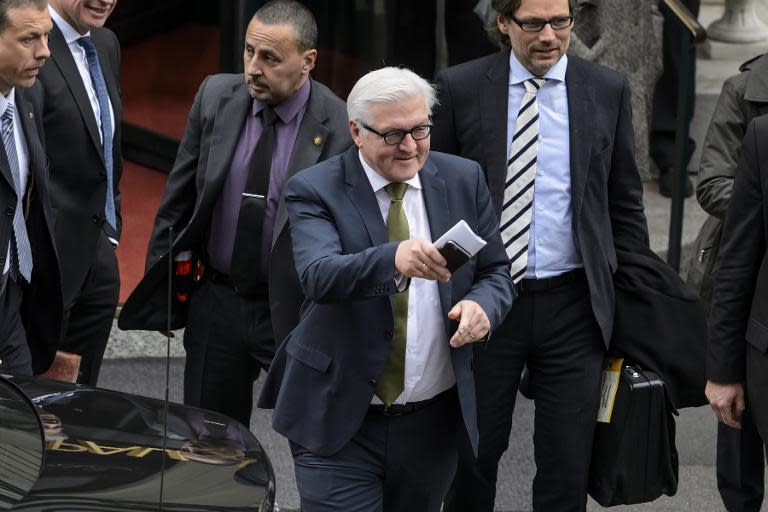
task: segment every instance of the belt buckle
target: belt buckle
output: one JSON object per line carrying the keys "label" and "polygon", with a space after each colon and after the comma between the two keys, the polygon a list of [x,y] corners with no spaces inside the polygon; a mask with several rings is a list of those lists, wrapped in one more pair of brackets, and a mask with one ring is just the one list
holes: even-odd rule
{"label": "belt buckle", "polygon": [[382,411],[382,416],[392,417],[396,417],[401,416],[405,414],[404,408],[399,408],[393,409],[393,406],[397,406],[399,404],[393,404],[389,406],[385,405]]}

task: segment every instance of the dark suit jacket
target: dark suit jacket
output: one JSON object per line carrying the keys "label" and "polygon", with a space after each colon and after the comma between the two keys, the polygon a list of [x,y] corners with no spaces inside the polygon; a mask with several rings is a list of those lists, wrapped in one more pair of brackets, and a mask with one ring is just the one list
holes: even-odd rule
{"label": "dark suit jacket", "polygon": [[118,183],[122,172],[121,135],[120,125],[122,110],[119,86],[120,48],[116,36],[107,29],[95,29],[90,32],[98,54],[114,113],[115,130],[112,155],[106,155],[113,160],[114,193],[118,224],[116,232],[105,221],[104,212],[107,182],[103,151],[96,119],[86,91],[72,55],[60,30],[55,23],[48,39],[52,58],[41,70],[38,80],[43,86],[41,90],[44,109],[45,142],[50,164],[50,183],[51,199],[55,215],[55,236],[63,270],[63,284],[65,303],[71,303],[80,289],[96,255],[96,244],[102,229],[118,241],[120,233],[120,198]]}
{"label": "dark suit jacket", "polygon": [[768,348],[768,250],[766,246],[768,234],[768,148],[765,143],[768,137],[768,115],[755,118],[748,126],[739,163],[735,173],[734,189],[725,220],[720,251],[716,266],[714,291],[710,316],[707,361],[707,378],[720,383],[744,382],[745,378],[745,364],[746,342],[764,353]]}
{"label": "dark suit jacket", "polygon": [[[31,284],[22,286],[23,294],[21,314],[32,356],[33,372],[39,374],[47,370],[53,360],[61,334],[63,304],[60,280],[59,264],[53,241],[53,224],[49,196],[48,177],[45,151],[42,144],[42,106],[34,100],[38,98],[40,84],[36,83],[32,91],[19,88],[15,89],[16,107],[21,120],[29,156],[29,181],[24,201],[27,229],[33,256],[33,268]],[[10,238],[13,232],[13,213],[17,205],[17,197],[4,146],[0,142],[0,210],[5,213],[0,220],[0,273],[5,264]]]}
{"label": "dark suit jacket", "polygon": [[[647,223],[643,212],[642,187],[634,156],[634,134],[631,120],[630,91],[626,79],[619,73],[569,55],[566,76],[569,115],[573,236],[583,261],[591,293],[592,307],[607,347],[612,336],[615,300],[612,276],[617,267],[616,248],[624,241],[648,245]],[[478,161],[485,171],[497,216],[501,214],[506,173],[507,113],[510,51],[508,50],[442,71],[436,78],[440,102],[433,115],[432,148]]]}
{"label": "dark suit jacket", "polygon": [[[394,278],[394,258],[398,243],[387,243],[386,229],[373,190],[359,161],[357,147],[297,175],[285,185],[284,196],[290,219],[296,267],[306,299],[298,326],[281,345],[268,374],[259,401],[259,407],[274,408],[273,427],[289,439],[319,455],[329,455],[341,449],[360,427],[376,388],[376,381],[383,370],[393,333],[392,295],[396,293]],[[420,173],[430,230],[435,239],[462,219],[489,244],[451,276],[449,283],[438,283],[446,335],[450,337],[455,328],[446,316],[451,307],[461,299],[473,299],[484,309],[493,328],[501,322],[510,307],[514,294],[507,258],[502,247],[497,220],[491,206],[489,193],[478,164],[453,156],[432,152]],[[471,344],[450,351],[464,420],[475,450],[477,446],[476,408]]]}
{"label": "dark suit jacket", "polygon": [[[185,133],[156,218],[147,256],[146,275],[126,302],[119,319],[121,329],[165,329],[167,301],[168,228],[172,226],[177,236],[173,248],[173,254],[189,249],[200,255],[205,254],[205,241],[215,203],[219,197],[252,100],[242,75],[221,74],[209,77],[202,84],[190,112]],[[310,95],[289,165],[288,176],[344,151],[352,144],[348,126],[345,104],[322,84],[312,81]],[[276,340],[282,340],[297,322],[301,296],[292,260],[285,208],[281,203],[276,216],[269,276],[273,328]],[[171,322],[174,329],[186,325],[186,310],[178,306],[174,311]]]}

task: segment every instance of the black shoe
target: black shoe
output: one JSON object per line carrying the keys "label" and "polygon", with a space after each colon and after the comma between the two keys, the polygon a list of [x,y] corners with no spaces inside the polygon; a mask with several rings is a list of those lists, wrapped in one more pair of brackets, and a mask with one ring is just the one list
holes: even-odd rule
{"label": "black shoe", "polygon": [[[670,198],[673,194],[674,188],[674,179],[675,177],[673,169],[668,169],[661,172],[658,180],[659,192],[662,196]],[[685,190],[684,197],[689,199],[693,194],[693,185],[690,177],[686,175]]]}

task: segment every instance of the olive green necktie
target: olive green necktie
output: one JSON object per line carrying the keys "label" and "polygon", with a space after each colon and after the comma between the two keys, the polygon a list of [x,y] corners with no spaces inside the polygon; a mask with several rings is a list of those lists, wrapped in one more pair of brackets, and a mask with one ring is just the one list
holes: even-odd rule
{"label": "olive green necktie", "polygon": [[[405,354],[407,331],[408,303],[408,289],[394,295],[393,300],[394,332],[391,348],[383,371],[378,382],[376,394],[387,406],[391,405],[402,392],[404,388]],[[385,187],[391,198],[386,225],[389,242],[410,239],[409,225],[403,207],[403,197],[407,188],[407,183],[391,183]]]}

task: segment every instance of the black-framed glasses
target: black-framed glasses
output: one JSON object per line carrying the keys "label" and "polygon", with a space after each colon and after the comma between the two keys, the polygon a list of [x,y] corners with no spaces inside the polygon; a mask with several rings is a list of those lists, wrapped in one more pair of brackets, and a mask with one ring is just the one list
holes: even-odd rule
{"label": "black-framed glasses", "polygon": [[561,31],[571,26],[574,20],[574,16],[555,17],[548,20],[520,20],[510,15],[510,19],[514,22],[525,32],[541,32],[548,23],[554,31]]}
{"label": "black-framed glasses", "polygon": [[404,140],[406,135],[409,133],[414,140],[421,140],[429,137],[433,125],[429,124],[419,125],[414,127],[409,130],[404,130],[398,129],[392,130],[382,133],[369,126],[364,123],[361,123],[365,129],[383,138],[386,145],[395,145],[399,144]]}

